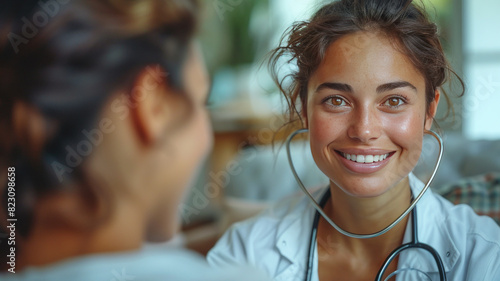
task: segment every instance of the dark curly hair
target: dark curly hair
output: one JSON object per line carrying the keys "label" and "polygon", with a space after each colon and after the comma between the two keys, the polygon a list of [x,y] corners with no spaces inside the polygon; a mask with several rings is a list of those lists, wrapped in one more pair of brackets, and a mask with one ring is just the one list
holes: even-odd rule
{"label": "dark curly hair", "polygon": [[[341,0],[332,2],[323,6],[307,21],[297,22],[286,31],[282,38],[279,46],[270,53],[269,68],[275,82],[288,102],[290,123],[300,120],[307,100],[307,86],[310,78],[322,61],[328,47],[342,36],[360,31],[374,31],[381,32],[394,42],[394,46],[398,48],[406,55],[425,78],[426,86],[426,100],[427,108],[435,96],[435,90],[439,88],[449,79],[452,74],[456,76],[464,89],[464,83],[451,68],[445,57],[439,38],[437,26],[429,20],[423,9],[416,5],[410,0]],[[296,67],[293,72],[281,77],[279,73],[283,60]],[[448,103],[449,99],[445,92],[441,89]]]}

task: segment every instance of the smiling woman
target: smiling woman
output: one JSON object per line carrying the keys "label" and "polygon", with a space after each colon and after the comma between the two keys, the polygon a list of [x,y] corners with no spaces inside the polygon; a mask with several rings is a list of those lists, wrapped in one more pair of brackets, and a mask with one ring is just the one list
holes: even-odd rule
{"label": "smiling woman", "polygon": [[[412,155],[420,153],[424,127],[430,129],[439,99],[439,90],[435,94],[435,98],[428,107],[426,116],[425,79],[406,56],[393,47],[393,43],[380,33],[360,31],[340,38],[329,46],[322,62],[309,80],[307,107],[302,113],[304,122],[309,129],[312,154],[319,168],[343,191],[339,196],[345,194],[369,197],[380,195],[393,187],[409,174],[418,160]],[[343,46],[353,45],[357,39],[366,43],[356,49],[356,55],[346,55]],[[390,177],[394,182],[387,182],[387,171],[400,171],[399,178]],[[409,197],[409,188],[399,187],[408,191],[403,196]],[[375,156],[382,160],[373,164]],[[342,154],[352,155],[349,160]],[[404,165],[405,169],[395,169]]]}
{"label": "smiling woman", "polygon": [[[426,190],[427,186],[412,174],[421,154],[424,136],[431,129],[440,99],[446,96],[441,87],[453,72],[449,67],[440,44],[436,26],[429,21],[423,9],[411,1],[341,0],[324,5],[309,21],[295,23],[284,36],[281,45],[273,51],[270,64],[275,80],[289,105],[290,122],[299,121],[302,129],[291,135],[290,140],[298,132],[308,132],[311,151],[316,165],[331,180],[328,188],[313,191],[311,197],[298,197],[286,200],[271,210],[251,220],[239,224],[230,229],[209,254],[209,262],[218,265],[248,261],[266,270],[278,280],[372,280],[397,276],[397,280],[493,280],[500,279],[500,228],[489,218],[477,216],[468,206],[454,206],[438,195]],[[281,60],[294,65],[296,71],[283,78],[278,75]],[[409,250],[387,259],[402,244]],[[413,198],[420,198],[410,216],[400,216],[410,212]],[[322,201],[317,213],[309,199]]]}

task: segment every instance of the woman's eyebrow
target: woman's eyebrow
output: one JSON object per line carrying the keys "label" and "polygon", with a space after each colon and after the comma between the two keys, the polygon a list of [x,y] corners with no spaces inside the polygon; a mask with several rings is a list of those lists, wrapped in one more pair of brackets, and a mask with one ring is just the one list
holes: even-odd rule
{"label": "woman's eyebrow", "polygon": [[410,83],[406,81],[398,81],[396,82],[392,82],[384,84],[381,85],[377,87],[376,91],[378,94],[384,92],[396,89],[397,88],[409,87],[410,88],[417,92],[417,90],[415,86]]}
{"label": "woman's eyebrow", "polygon": [[317,87],[316,92],[318,92],[325,88],[328,89],[337,90],[343,92],[350,92],[352,93],[353,91],[351,86],[347,84],[341,83],[326,82],[321,84]]}
{"label": "woman's eyebrow", "polygon": [[[410,83],[406,81],[395,81],[397,82],[392,82],[383,84],[377,87],[376,91],[378,94],[384,92],[392,90],[399,88],[408,87],[412,89],[416,92],[417,90],[415,86]],[[317,87],[316,92],[318,92],[322,90],[323,89],[330,89],[339,91],[344,92],[352,93],[353,91],[352,87],[348,84],[343,83],[327,82],[326,82],[321,84]]]}

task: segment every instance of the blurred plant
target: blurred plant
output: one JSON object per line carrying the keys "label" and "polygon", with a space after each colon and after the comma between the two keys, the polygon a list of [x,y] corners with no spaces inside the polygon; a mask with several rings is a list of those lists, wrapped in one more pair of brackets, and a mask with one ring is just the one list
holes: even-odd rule
{"label": "blurred plant", "polygon": [[200,35],[208,67],[211,72],[214,73],[221,68],[226,67],[234,68],[238,66],[251,64],[257,59],[261,52],[260,43],[268,41],[269,33],[265,27],[268,26],[265,22],[257,23],[263,26],[257,33],[251,28],[253,23],[260,14],[268,12],[269,0],[212,0],[210,5],[206,5],[206,17],[204,21]]}

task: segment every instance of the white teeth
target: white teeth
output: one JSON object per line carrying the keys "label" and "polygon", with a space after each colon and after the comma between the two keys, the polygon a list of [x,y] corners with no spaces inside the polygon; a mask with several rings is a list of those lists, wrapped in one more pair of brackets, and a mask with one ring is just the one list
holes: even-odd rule
{"label": "white teeth", "polygon": [[373,155],[366,155],[365,159],[365,163],[373,163],[374,157]]}
{"label": "white teeth", "polygon": [[357,155],[353,154],[341,153],[346,159],[356,162],[361,163],[371,163],[380,161],[384,160],[388,157],[389,153],[381,155]]}
{"label": "white teeth", "polygon": [[360,163],[364,163],[365,161],[365,156],[363,155],[357,155],[356,158],[356,162]]}

